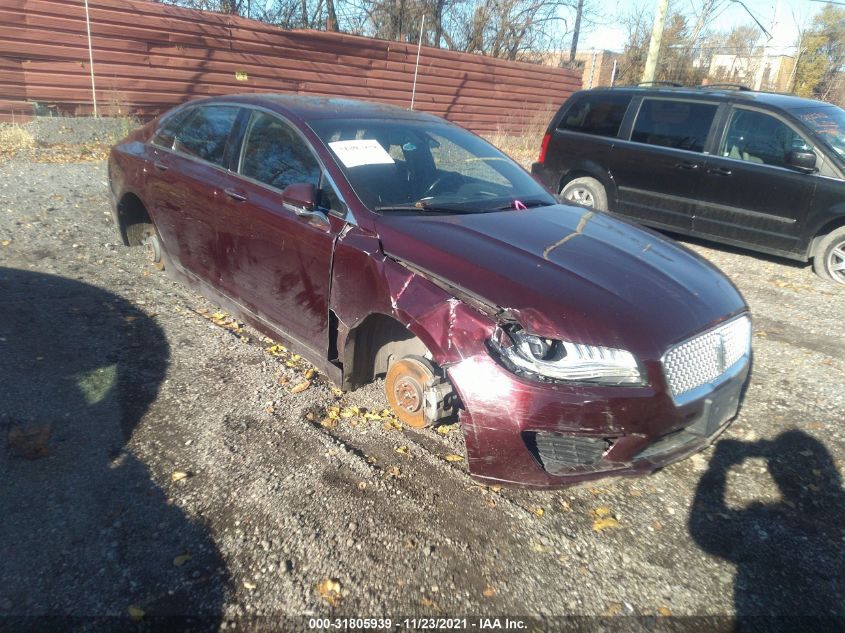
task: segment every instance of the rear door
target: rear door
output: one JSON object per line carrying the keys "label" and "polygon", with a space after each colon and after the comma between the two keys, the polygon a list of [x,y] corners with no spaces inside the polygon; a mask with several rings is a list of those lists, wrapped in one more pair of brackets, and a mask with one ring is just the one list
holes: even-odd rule
{"label": "rear door", "polygon": [[613,149],[613,175],[617,185],[617,199],[616,212],[655,226],[688,231],[692,228],[692,217],[695,209],[694,196],[703,172],[705,152],[719,105],[715,102],[659,97],[647,97],[642,99],[628,139],[617,142]]}
{"label": "rear door", "polygon": [[[229,193],[218,235],[218,256],[225,262],[224,283],[229,293],[262,319],[276,325],[297,342],[316,351],[325,352],[327,346],[328,304],[334,241],[345,225],[345,207],[324,175],[324,170],[307,141],[291,124],[278,116],[262,110],[254,110],[245,133],[239,161],[237,187]],[[311,183],[320,190],[320,203],[329,219],[329,225],[311,221],[282,206],[282,191],[290,184]]]}
{"label": "rear door", "polygon": [[165,147],[170,136],[161,139],[161,145],[154,148],[154,168],[148,172],[147,197],[153,207],[156,227],[169,255],[184,268],[215,285],[219,280],[219,265],[215,262],[216,240],[216,215],[223,190],[227,188],[231,176],[226,167],[227,146],[240,108],[226,105],[197,106],[181,123],[173,138],[172,148]]}
{"label": "rear door", "polygon": [[769,112],[743,106],[734,106],[730,113],[716,153],[708,158],[703,174],[693,228],[695,233],[773,250],[788,251],[795,250],[813,195],[816,176],[787,167],[786,154],[791,151],[815,151],[809,139],[787,120]]}

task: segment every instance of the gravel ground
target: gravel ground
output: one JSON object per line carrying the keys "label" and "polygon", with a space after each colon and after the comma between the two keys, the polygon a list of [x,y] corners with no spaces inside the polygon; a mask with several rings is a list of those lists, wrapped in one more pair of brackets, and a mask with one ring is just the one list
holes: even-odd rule
{"label": "gravel ground", "polygon": [[[104,162],[43,163],[32,153],[0,162],[0,435],[0,615],[74,615],[149,618],[170,614],[205,615],[214,626],[268,614],[275,625],[303,615],[373,616],[604,616],[647,627],[677,616],[716,616],[706,630],[732,630],[728,616],[845,614],[845,497],[842,490],[845,393],[845,289],[821,281],[805,266],[696,243],[689,245],[724,269],[746,296],[755,317],[753,378],[740,416],[714,448],[645,478],[617,479],[551,492],[488,488],[472,481],[463,463],[444,459],[463,450],[460,432],[411,431],[362,416],[386,408],[380,383],[343,395],[318,375],[298,394],[309,367],[291,353],[268,354],[269,341],[220,317],[215,306],[146,265],[141,250],[122,247],[109,213]],[[820,623],[759,621],[760,630],[822,630]]]}

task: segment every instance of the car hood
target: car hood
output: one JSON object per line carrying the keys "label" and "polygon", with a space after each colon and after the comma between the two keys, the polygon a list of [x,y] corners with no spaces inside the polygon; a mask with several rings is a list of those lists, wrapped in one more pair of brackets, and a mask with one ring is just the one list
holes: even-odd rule
{"label": "car hood", "polygon": [[563,204],[526,210],[454,215],[383,215],[376,222],[384,252],[510,313],[527,329],[544,336],[628,349],[646,358],[657,358],[668,346],[748,308],[737,289],[718,269],[687,249],[655,233],[599,212]]}

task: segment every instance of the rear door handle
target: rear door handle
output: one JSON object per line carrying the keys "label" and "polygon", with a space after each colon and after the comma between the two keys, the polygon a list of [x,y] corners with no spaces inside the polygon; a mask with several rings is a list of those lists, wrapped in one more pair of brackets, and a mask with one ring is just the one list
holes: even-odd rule
{"label": "rear door handle", "polygon": [[247,196],[244,194],[232,189],[224,189],[224,193],[228,196],[234,200],[241,202],[247,200]]}
{"label": "rear door handle", "polygon": [[709,174],[728,176],[732,175],[732,170],[724,168],[709,168],[705,171]]}
{"label": "rear door handle", "polygon": [[700,164],[686,161],[681,161],[683,162],[676,163],[675,166],[676,169],[689,170],[697,170]]}
{"label": "rear door handle", "polygon": [[163,171],[167,171],[169,167],[165,164],[159,161],[155,161],[154,164],[155,169],[156,169],[163,172]]}

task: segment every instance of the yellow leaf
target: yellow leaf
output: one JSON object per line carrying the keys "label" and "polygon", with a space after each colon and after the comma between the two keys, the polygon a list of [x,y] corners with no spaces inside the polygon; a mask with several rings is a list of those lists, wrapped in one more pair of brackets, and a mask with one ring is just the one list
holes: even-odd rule
{"label": "yellow leaf", "polygon": [[455,454],[450,454],[444,457],[444,459],[448,462],[455,462],[462,461],[463,457],[459,455]]}
{"label": "yellow leaf", "polygon": [[321,420],[320,424],[325,428],[334,428],[337,426],[338,422],[336,418],[326,417]]}
{"label": "yellow leaf", "polygon": [[490,485],[490,490],[494,492],[498,492],[502,490],[503,487],[500,485],[492,485],[491,487]]}
{"label": "yellow leaf", "polygon": [[302,357],[298,354],[294,354],[291,358],[295,361],[299,361],[301,358]]}
{"label": "yellow leaf", "polygon": [[343,395],[343,391],[340,389],[336,387],[332,387],[332,394],[339,397]]}
{"label": "yellow leaf", "polygon": [[283,345],[275,344],[266,348],[265,351],[270,354],[274,356],[280,356],[286,353],[286,349]]}
{"label": "yellow leaf", "polygon": [[291,389],[291,393],[296,394],[294,393],[299,393],[304,391],[310,387],[310,381],[306,380],[296,385]]}
{"label": "yellow leaf", "polygon": [[338,419],[340,415],[340,411],[339,407],[334,406],[329,408],[327,412],[328,417],[329,417],[333,419]]}
{"label": "yellow leaf", "polygon": [[7,239],[0,242],[0,246],[1,245],[5,247],[10,245],[12,241]]}
{"label": "yellow leaf", "polygon": [[405,455],[408,455],[409,451],[408,446],[404,445],[395,448],[395,452]]}
{"label": "yellow leaf", "polygon": [[664,606],[660,606],[658,609],[658,613],[662,616],[664,617],[668,617],[672,615],[671,611],[668,607]]}
{"label": "yellow leaf", "polygon": [[363,481],[360,481],[358,485],[359,490],[363,490],[366,489],[367,485],[367,483]]}
{"label": "yellow leaf", "polygon": [[493,596],[497,593],[496,592],[495,588],[494,588],[488,584],[483,590],[482,593],[483,596],[488,598]]}
{"label": "yellow leaf", "polygon": [[600,532],[609,528],[615,528],[619,526],[618,521],[612,517],[597,519],[593,524],[593,531]]}
{"label": "yellow leaf", "polygon": [[354,406],[350,406],[352,407],[347,407],[343,409],[340,413],[341,417],[346,419],[357,416],[359,413],[359,408]]}
{"label": "yellow leaf", "polygon": [[457,425],[453,424],[451,425],[443,425],[436,427],[435,431],[439,434],[444,436],[449,434],[453,430],[454,430]]}
{"label": "yellow leaf", "polygon": [[192,555],[186,553],[175,557],[173,561],[173,565],[179,567],[183,566],[184,564],[192,559]]}
{"label": "yellow leaf", "polygon": [[604,614],[606,616],[612,617],[620,613],[622,609],[622,605],[618,602],[614,602],[609,605]]}
{"label": "yellow leaf", "polygon": [[374,464],[378,461],[376,457],[375,456],[368,455],[364,457],[366,458],[365,459],[368,464]]}
{"label": "yellow leaf", "polygon": [[316,589],[320,596],[330,604],[335,605],[341,598],[341,585],[339,581],[335,579],[327,578],[317,584]]}
{"label": "yellow leaf", "polygon": [[172,472],[171,478],[173,482],[177,482],[185,479],[189,477],[189,473],[185,471],[177,471]]}
{"label": "yellow leaf", "polygon": [[607,507],[599,507],[589,512],[594,518],[603,518],[611,516],[612,514],[611,510]]}
{"label": "yellow leaf", "polygon": [[545,512],[544,508],[540,507],[537,508],[533,510],[533,514],[538,518],[542,518],[543,517]]}
{"label": "yellow leaf", "polygon": [[383,428],[388,431],[393,430],[402,430],[402,423],[398,420],[394,418],[391,418],[383,424]]}
{"label": "yellow leaf", "polygon": [[367,420],[380,420],[382,419],[380,415],[376,413],[366,412],[363,417]]}
{"label": "yellow leaf", "polygon": [[217,320],[221,320],[227,317],[225,313],[216,312],[211,315],[211,319]]}
{"label": "yellow leaf", "polygon": [[243,580],[243,585],[246,589],[250,590],[254,590],[257,586],[254,582],[247,580]]}
{"label": "yellow leaf", "polygon": [[305,379],[309,380],[313,378],[316,374],[316,370],[313,368],[309,368],[305,373],[304,375]]}
{"label": "yellow leaf", "polygon": [[144,610],[140,607],[136,605],[130,605],[127,610],[129,615],[132,620],[138,621],[142,619],[145,614]]}

